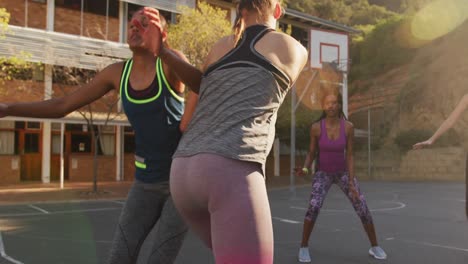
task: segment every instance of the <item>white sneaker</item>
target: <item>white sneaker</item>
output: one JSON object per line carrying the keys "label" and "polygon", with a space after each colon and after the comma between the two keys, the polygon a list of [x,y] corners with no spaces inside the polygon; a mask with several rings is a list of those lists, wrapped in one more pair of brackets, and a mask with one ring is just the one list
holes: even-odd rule
{"label": "white sneaker", "polygon": [[311,258],[310,256],[308,247],[301,247],[299,251],[298,258],[299,262],[304,263],[309,263],[311,262]]}
{"label": "white sneaker", "polygon": [[383,249],[381,247],[377,246],[373,247],[372,246],[369,250],[369,254],[376,259],[383,260],[387,258],[387,256]]}

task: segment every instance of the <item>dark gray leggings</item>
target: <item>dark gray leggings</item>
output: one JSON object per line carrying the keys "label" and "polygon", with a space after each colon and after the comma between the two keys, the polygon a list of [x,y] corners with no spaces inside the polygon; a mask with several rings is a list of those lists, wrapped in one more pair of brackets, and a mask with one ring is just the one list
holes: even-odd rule
{"label": "dark gray leggings", "polygon": [[146,263],[157,264],[168,264],[174,262],[187,232],[187,228],[174,206],[172,200],[169,195],[169,188],[168,183],[147,184],[139,181],[135,181],[130,190],[125,204],[120,216],[119,223],[116,229],[108,263],[111,264],[132,264],[137,262],[142,244],[153,229],[158,228],[155,233],[155,238],[151,237],[151,252],[144,255],[150,255]]}

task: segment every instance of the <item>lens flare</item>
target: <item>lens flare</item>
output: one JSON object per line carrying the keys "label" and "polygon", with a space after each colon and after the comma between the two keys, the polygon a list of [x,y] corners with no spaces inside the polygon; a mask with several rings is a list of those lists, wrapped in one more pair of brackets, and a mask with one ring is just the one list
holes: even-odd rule
{"label": "lens flare", "polygon": [[324,92],[330,89],[336,89],[340,90],[342,86],[342,78],[341,73],[335,70],[331,66],[324,65],[322,70],[316,69],[308,68],[303,71],[296,82],[295,89],[296,94],[298,102],[300,101],[301,104],[312,110],[321,110],[321,98]]}
{"label": "lens flare", "polygon": [[416,39],[416,41],[428,42],[443,36],[451,32],[463,23],[468,17],[468,2],[465,0],[437,0],[430,3],[415,14],[410,24],[410,30],[412,37]]}

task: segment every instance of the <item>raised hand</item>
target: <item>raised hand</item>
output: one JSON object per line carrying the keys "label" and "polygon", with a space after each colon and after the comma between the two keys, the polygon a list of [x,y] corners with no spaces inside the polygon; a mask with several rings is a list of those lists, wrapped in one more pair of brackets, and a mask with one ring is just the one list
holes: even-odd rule
{"label": "raised hand", "polygon": [[163,47],[163,38],[165,38],[166,34],[164,31],[161,21],[159,11],[156,9],[148,7],[144,7],[140,12],[146,18],[145,25],[136,25],[143,32],[142,36],[143,42],[143,46],[148,49],[156,56],[158,56],[160,52]]}

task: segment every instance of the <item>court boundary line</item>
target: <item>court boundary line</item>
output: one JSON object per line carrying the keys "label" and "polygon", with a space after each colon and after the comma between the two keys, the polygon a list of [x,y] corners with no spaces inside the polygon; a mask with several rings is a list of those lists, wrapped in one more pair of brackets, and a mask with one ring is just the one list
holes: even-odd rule
{"label": "court boundary line", "polygon": [[[398,210],[402,209],[406,207],[406,204],[401,202],[391,201],[384,201],[387,203],[394,203],[399,205],[395,207],[382,208],[368,209],[372,212],[376,212],[389,211]],[[321,211],[330,212],[337,212],[352,213],[355,211],[344,209],[321,209]],[[295,206],[291,206],[288,208],[299,210],[308,210],[308,208]]]}
{"label": "court boundary line", "polygon": [[6,259],[6,260],[16,264],[24,264],[24,263],[17,260],[7,255],[5,249],[2,234],[0,231],[0,254],[2,257],[2,258]]}

